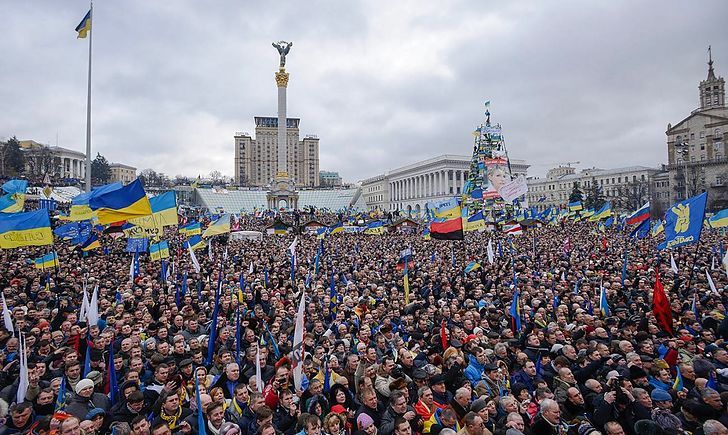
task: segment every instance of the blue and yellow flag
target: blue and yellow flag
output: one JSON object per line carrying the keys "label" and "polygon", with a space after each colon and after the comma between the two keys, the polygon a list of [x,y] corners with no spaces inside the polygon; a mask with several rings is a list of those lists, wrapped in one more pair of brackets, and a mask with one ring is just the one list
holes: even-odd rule
{"label": "blue and yellow flag", "polygon": [[230,222],[230,214],[224,214],[213,222],[211,222],[202,235],[203,238],[205,238],[221,234],[229,233],[231,231]]}
{"label": "blue and yellow flag", "polygon": [[151,198],[149,200],[153,215],[140,218],[129,219],[129,222],[144,228],[162,228],[168,226],[178,225],[178,217],[177,210],[176,195],[173,190]]}
{"label": "blue and yellow flag", "polygon": [[482,211],[481,211],[470,217],[466,219],[468,220],[464,222],[464,231],[467,232],[474,231],[485,230],[486,226]]}
{"label": "blue and yellow flag", "polygon": [[580,200],[575,202],[570,202],[568,205],[568,209],[571,211],[579,211],[583,209],[583,206]]}
{"label": "blue and yellow flag", "polygon": [[0,215],[0,247],[5,249],[26,246],[38,246],[49,245],[53,243],[53,238],[47,209],[36,210],[36,211],[3,215]]}
{"label": "blue and yellow flag", "polygon": [[456,218],[461,218],[461,210],[459,202],[457,198],[453,197],[442,201],[435,205],[434,210],[434,215],[436,219],[448,220]]}
{"label": "blue and yellow flag", "polygon": [[104,193],[98,196],[90,196],[89,203],[90,208],[97,211],[98,219],[100,224],[108,224],[116,222],[125,221],[133,218],[151,215],[152,213],[151,205],[141,182],[138,178],[136,180],[121,188]]}
{"label": "blue and yellow flag", "polygon": [[375,222],[370,222],[366,227],[364,231],[364,234],[380,235],[384,234],[386,230],[384,226],[384,222],[382,221],[373,221]]}
{"label": "blue and yellow flag", "polygon": [[86,252],[97,248],[101,247],[99,239],[97,234],[93,233],[80,245],[81,250]]}
{"label": "blue and yellow flag", "polygon": [[72,199],[71,204],[70,216],[69,220],[74,222],[86,220],[90,220],[96,216],[96,213],[90,208],[89,204],[90,198],[104,194],[122,188],[123,184],[119,182],[115,182],[110,184],[98,187],[89,192],[85,192],[78,195]]}
{"label": "blue and yellow flag", "polygon": [[28,180],[23,180],[13,179],[3,184],[1,188],[6,194],[0,198],[0,212],[5,213],[15,213],[23,211],[26,191],[28,184]]}
{"label": "blue and yellow flag", "polygon": [[724,227],[728,226],[728,209],[724,209],[711,216],[708,220],[708,224],[709,222],[710,227],[715,229]]}
{"label": "blue and yellow flag", "polygon": [[343,232],[343,222],[340,221],[333,225],[328,228],[328,233],[330,234],[334,234]]}
{"label": "blue and yellow flag", "polygon": [[476,270],[480,268],[481,267],[480,263],[473,261],[471,261],[465,268],[465,273],[468,273],[474,270]]}
{"label": "blue and yellow flag", "polygon": [[667,248],[669,249],[691,243],[696,242],[700,239],[703,223],[707,198],[707,192],[680,202],[674,205],[665,213],[665,220],[664,229],[666,240],[657,247],[660,250]]}
{"label": "blue and yellow flag", "polygon": [[34,260],[35,268],[40,269],[51,268],[59,266],[58,259],[56,252],[52,252]]}
{"label": "blue and yellow flag", "polygon": [[192,248],[192,250],[202,249],[206,247],[206,243],[202,239],[200,235],[193,235],[189,240],[184,243],[183,247],[188,250],[188,246]]}
{"label": "blue and yellow flag", "polygon": [[163,241],[156,244],[150,245],[150,254],[151,260],[156,261],[170,257],[168,243],[167,241]]}
{"label": "blue and yellow flag", "polygon": [[651,233],[652,237],[654,237],[658,235],[662,232],[664,231],[664,225],[662,220],[658,220],[653,227],[652,226]]}
{"label": "blue and yellow flag", "polygon": [[683,377],[679,368],[679,365],[680,364],[676,365],[676,377],[672,387],[673,390],[678,391],[682,391],[684,387]]}
{"label": "blue and yellow flag", "polygon": [[77,38],[81,39],[86,38],[87,34],[91,29],[92,14],[92,10],[90,9],[75,29],[76,32],[78,32]]}
{"label": "blue and yellow flag", "polygon": [[611,204],[608,200],[602,207],[600,210],[591,215],[590,219],[588,220],[593,221],[594,221],[607,218],[611,216],[612,213]]}
{"label": "blue and yellow flag", "polygon": [[196,235],[201,235],[201,226],[199,222],[193,221],[184,226],[179,228],[179,233],[185,235],[189,236]]}

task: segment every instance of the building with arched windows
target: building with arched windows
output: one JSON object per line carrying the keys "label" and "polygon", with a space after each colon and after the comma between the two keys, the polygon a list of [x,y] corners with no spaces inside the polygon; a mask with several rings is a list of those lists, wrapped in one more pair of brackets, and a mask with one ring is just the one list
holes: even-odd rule
{"label": "building with arched windows", "polygon": [[708,192],[708,209],[713,211],[728,208],[728,147],[726,143],[728,124],[728,109],[725,105],[725,81],[721,76],[716,76],[711,55],[709,54],[707,78],[699,83],[699,96],[700,106],[675,125],[668,124],[666,132],[667,138],[669,184],[673,187],[668,192],[670,197],[663,199],[669,204],[703,192]]}

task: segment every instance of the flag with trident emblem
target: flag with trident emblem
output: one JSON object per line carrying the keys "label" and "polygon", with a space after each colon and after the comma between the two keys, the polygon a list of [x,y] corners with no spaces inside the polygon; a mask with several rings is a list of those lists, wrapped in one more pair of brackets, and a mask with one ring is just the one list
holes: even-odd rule
{"label": "flag with trident emblem", "polygon": [[699,195],[680,202],[672,206],[665,215],[665,220],[664,229],[666,240],[658,246],[658,249],[673,248],[698,241],[700,238],[704,217],[707,198],[707,193],[703,193]]}

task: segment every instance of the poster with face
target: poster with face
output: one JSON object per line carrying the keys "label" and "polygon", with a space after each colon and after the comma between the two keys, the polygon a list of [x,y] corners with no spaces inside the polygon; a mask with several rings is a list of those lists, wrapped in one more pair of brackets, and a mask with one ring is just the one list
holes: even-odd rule
{"label": "poster with face", "polygon": [[485,178],[483,182],[484,187],[483,192],[483,199],[497,199],[502,198],[498,192],[503,185],[511,181],[511,178],[508,169],[508,160],[504,157],[497,157],[493,158],[484,159],[484,163],[486,170]]}

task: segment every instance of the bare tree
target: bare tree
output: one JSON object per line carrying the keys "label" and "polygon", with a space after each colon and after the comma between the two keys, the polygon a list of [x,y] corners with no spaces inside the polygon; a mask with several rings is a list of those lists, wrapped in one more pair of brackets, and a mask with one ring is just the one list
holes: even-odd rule
{"label": "bare tree", "polygon": [[613,207],[624,210],[636,210],[650,199],[650,193],[649,182],[640,180],[636,181],[632,181],[624,185],[617,186],[617,194],[613,199]]}

